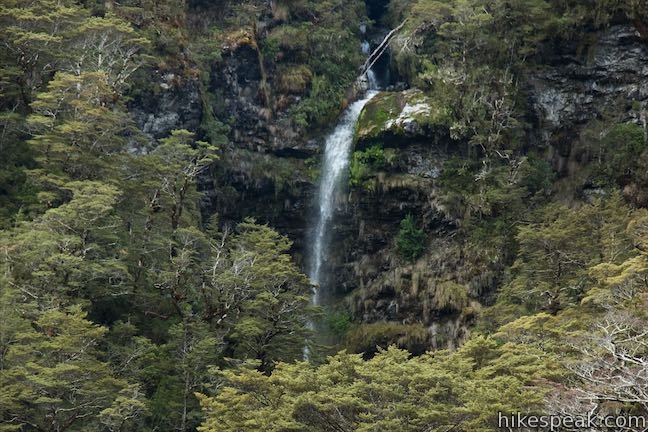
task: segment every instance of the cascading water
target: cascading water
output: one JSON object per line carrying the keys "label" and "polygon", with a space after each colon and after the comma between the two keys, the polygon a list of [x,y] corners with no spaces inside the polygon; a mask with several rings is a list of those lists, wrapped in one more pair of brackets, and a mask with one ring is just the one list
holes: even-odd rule
{"label": "cascading water", "polygon": [[379,88],[378,80],[375,72],[371,69],[370,68],[367,72],[367,78],[369,89],[375,89]]}
{"label": "cascading water", "polygon": [[[370,68],[365,77],[369,89],[362,98],[349,106],[333,131],[326,139],[320,179],[318,208],[315,229],[313,235],[308,274],[314,286],[312,296],[312,303],[317,306],[322,304],[322,291],[325,287],[325,279],[322,274],[323,265],[327,259],[331,225],[333,220],[336,204],[336,198],[339,192],[349,166],[355,128],[356,123],[364,106],[378,93],[378,83],[375,73]],[[365,54],[369,54],[370,46],[367,41],[363,41],[361,48]],[[309,347],[304,346],[304,356],[307,360],[310,355]],[[315,323],[310,323],[311,328],[315,330]]]}
{"label": "cascading water", "polygon": [[326,139],[324,158],[322,165],[319,189],[319,209],[311,254],[311,259],[309,271],[309,275],[313,283],[317,285],[313,293],[313,304],[321,305],[322,266],[327,255],[329,232],[335,209],[335,199],[349,165],[349,161],[355,126],[363,107],[378,93],[374,90],[369,90],[362,99],[357,101],[350,106],[343,115],[340,121],[332,133]]}
{"label": "cascading water", "polygon": [[369,42],[365,40],[361,43],[361,47],[362,53],[368,56],[371,52],[370,53],[371,48]]}

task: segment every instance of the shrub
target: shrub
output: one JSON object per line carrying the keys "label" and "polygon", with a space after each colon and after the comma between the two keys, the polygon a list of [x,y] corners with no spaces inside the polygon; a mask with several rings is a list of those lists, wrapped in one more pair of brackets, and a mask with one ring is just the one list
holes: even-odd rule
{"label": "shrub", "polygon": [[408,215],[400,222],[400,230],[397,239],[397,245],[399,252],[404,259],[411,261],[413,261],[419,258],[424,254],[427,247],[427,237],[424,231],[416,226],[416,224],[412,215]]}
{"label": "shrub", "polygon": [[307,66],[301,65],[287,68],[281,72],[279,83],[279,88],[282,92],[287,93],[301,94],[305,92],[310,85],[313,78],[313,74]]}
{"label": "shrub", "polygon": [[350,186],[358,186],[365,185],[366,181],[377,172],[394,163],[396,152],[392,149],[383,149],[380,145],[375,145],[363,151],[357,151],[353,153],[350,165],[350,173],[349,182]]}
{"label": "shrub", "polygon": [[644,139],[644,130],[638,125],[631,123],[617,125],[611,129],[604,139],[605,152],[603,169],[608,176],[619,180],[625,177],[634,177],[641,169],[645,169],[639,162],[640,156],[647,148]]}
{"label": "shrub", "polygon": [[327,314],[326,319],[326,323],[331,332],[337,336],[344,336],[349,330],[351,326],[351,320],[352,318],[349,312],[343,311],[332,311]]}

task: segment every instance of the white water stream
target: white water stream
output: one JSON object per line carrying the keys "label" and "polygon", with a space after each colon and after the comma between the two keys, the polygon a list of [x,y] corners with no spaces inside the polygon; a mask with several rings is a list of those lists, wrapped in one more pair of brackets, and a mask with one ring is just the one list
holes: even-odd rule
{"label": "white water stream", "polygon": [[[349,166],[353,143],[355,127],[363,108],[372,98],[378,94],[378,84],[375,73],[371,69],[367,71],[366,78],[369,89],[362,98],[349,106],[343,114],[335,128],[326,138],[319,185],[318,205],[316,209],[315,229],[311,240],[312,244],[310,252],[308,274],[314,286],[312,296],[312,304],[317,306],[322,304],[326,280],[323,276],[322,271],[328,257],[328,253],[332,223],[336,207],[337,197],[343,188]],[[364,41],[361,48],[364,53],[369,54],[369,43]],[[308,359],[311,354],[307,344],[304,348],[304,358]],[[315,323],[310,323],[311,328],[315,330]]]}
{"label": "white water stream", "polygon": [[374,90],[369,90],[362,99],[355,102],[346,110],[333,132],[326,138],[324,155],[321,172],[317,218],[312,244],[309,274],[311,280],[316,286],[313,293],[313,304],[320,305],[322,296],[321,285],[323,281],[322,274],[322,267],[327,257],[330,230],[336,206],[336,197],[342,186],[342,180],[346,178],[352,148],[355,125],[364,106],[378,93]]}

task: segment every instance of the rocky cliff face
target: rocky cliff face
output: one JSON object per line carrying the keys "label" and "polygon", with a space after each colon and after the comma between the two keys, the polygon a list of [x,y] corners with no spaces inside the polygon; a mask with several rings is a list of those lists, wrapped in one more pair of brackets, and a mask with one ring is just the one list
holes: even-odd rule
{"label": "rocky cliff face", "polygon": [[[384,161],[353,186],[339,203],[336,223],[332,235],[331,256],[324,270],[334,276],[333,284],[345,308],[351,311],[356,321],[368,324],[387,323],[424,328],[424,336],[417,335],[415,350],[454,345],[467,336],[468,325],[503,276],[501,264],[485,259],[483,266],[468,261],[465,241],[440,200],[438,178],[449,157],[462,156],[444,123],[445,113],[432,97],[414,89],[397,92],[384,92],[367,105],[358,124],[356,150],[362,152],[377,146],[384,154]],[[202,188],[208,191],[205,213],[218,213],[224,221],[235,221],[252,214],[295,240],[294,256],[302,260],[308,241],[323,135],[308,137],[293,127],[289,118],[290,107],[299,102],[305,87],[293,87],[284,79],[287,72],[269,68],[252,34],[238,34],[224,46],[221,59],[211,65],[209,109],[229,126],[228,141],[218,170],[203,180]],[[573,144],[581,129],[621,101],[634,101],[645,109],[648,98],[648,45],[632,25],[615,25],[596,37],[588,47],[569,47],[526,78],[526,90],[533,124],[528,141],[549,148],[549,157],[559,171],[566,172],[577,157]],[[155,139],[176,128],[199,130],[204,99],[197,81],[185,80],[179,83],[173,76],[160,77],[160,93],[149,99],[136,101],[132,110],[141,129]],[[430,242],[425,255],[412,263],[399,256],[396,243],[400,222],[409,214],[414,215],[419,226],[425,230]],[[627,109],[627,120],[643,122],[638,110]],[[467,297],[461,297],[453,283],[465,287]],[[396,332],[400,341],[408,335]]]}
{"label": "rocky cliff face", "polygon": [[[401,92],[382,92],[367,105],[358,123],[356,135],[356,151],[374,147],[388,154],[388,161],[352,187],[335,226],[332,247],[331,273],[336,275],[335,285],[341,295],[346,295],[346,305],[352,312],[356,320],[366,323],[390,322],[405,326],[415,324],[425,326],[427,336],[409,348],[421,350],[421,346],[444,346],[449,341],[456,342],[465,336],[463,325],[468,318],[461,311],[450,308],[435,308],[438,283],[460,271],[461,259],[457,242],[453,240],[456,230],[454,223],[446,218],[438,196],[436,181],[448,157],[457,151],[449,135],[449,131],[440,124],[443,113],[433,101],[418,90],[408,90]],[[398,254],[396,243],[400,222],[408,215],[415,215],[417,222],[429,236],[428,253],[415,262],[408,262]]]}
{"label": "rocky cliff face", "polygon": [[290,237],[297,244],[295,252],[299,257],[312,199],[315,161],[310,159],[320,150],[317,140],[305,139],[292,128],[287,110],[289,106],[298,101],[299,95],[278,95],[278,78],[273,70],[266,71],[261,53],[252,35],[237,35],[237,39],[224,46],[222,60],[212,66],[210,92],[218,103],[211,107],[215,115],[222,119],[227,119],[230,128],[229,141],[224,156],[224,160],[216,174],[216,182],[211,199],[210,207],[225,219],[235,221],[249,215],[255,215]]}
{"label": "rocky cliff face", "polygon": [[[466,245],[438,198],[439,192],[437,178],[448,158],[458,153],[447,129],[443,127],[443,111],[428,97],[414,89],[402,92],[382,94],[368,104],[358,125],[356,150],[361,150],[376,145],[393,151],[392,162],[383,167],[361,186],[352,188],[335,227],[331,272],[337,275],[336,285],[356,319],[366,323],[391,322],[404,324],[421,323],[428,329],[428,338],[420,343],[434,346],[453,345],[466,336],[469,323],[502,278],[502,267],[496,263],[487,263],[480,268],[466,261]],[[561,55],[528,77],[530,108],[536,123],[530,132],[529,141],[547,147],[557,170],[567,174],[568,165],[578,157],[574,140],[589,122],[606,114],[606,109],[614,107],[617,113],[619,101],[633,101],[645,109],[648,93],[648,44],[632,25],[616,25],[598,35],[586,52],[576,55],[577,48]],[[426,256],[411,264],[398,256],[396,244],[399,222],[408,214],[416,215],[420,224],[429,235],[430,244]],[[467,287],[470,298],[462,309],[441,305],[447,289],[446,281],[457,281]],[[646,122],[637,113],[645,111],[621,107],[627,113],[621,121]]]}
{"label": "rocky cliff face", "polygon": [[184,129],[197,132],[202,121],[203,109],[199,83],[196,78],[182,76],[173,73],[157,74],[153,78],[154,88],[152,92],[138,97],[131,104],[129,110],[140,130],[152,140],[167,137],[173,129]]}
{"label": "rocky cliff face", "polygon": [[[564,172],[568,167],[568,161],[577,156],[572,153],[572,144],[580,131],[592,120],[604,116],[609,112],[626,112],[626,117],[619,120],[642,122],[646,121],[640,115],[648,101],[648,45],[638,29],[630,24],[619,24],[611,27],[595,37],[588,45],[566,47],[564,51],[552,58],[547,66],[541,68],[529,78],[529,94],[533,110],[537,121],[536,130],[542,143],[550,144],[554,150],[553,159],[557,168]],[[629,106],[618,107],[620,103],[628,105],[631,100],[643,109],[633,109]]]}

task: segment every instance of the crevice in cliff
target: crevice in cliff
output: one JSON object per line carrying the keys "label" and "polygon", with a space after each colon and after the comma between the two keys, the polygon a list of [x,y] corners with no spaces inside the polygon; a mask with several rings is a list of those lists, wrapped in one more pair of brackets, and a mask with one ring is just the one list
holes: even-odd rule
{"label": "crevice in cliff", "polygon": [[387,11],[390,1],[388,0],[365,0],[366,7],[367,11],[367,16],[372,20],[377,22],[381,20],[384,16]]}

